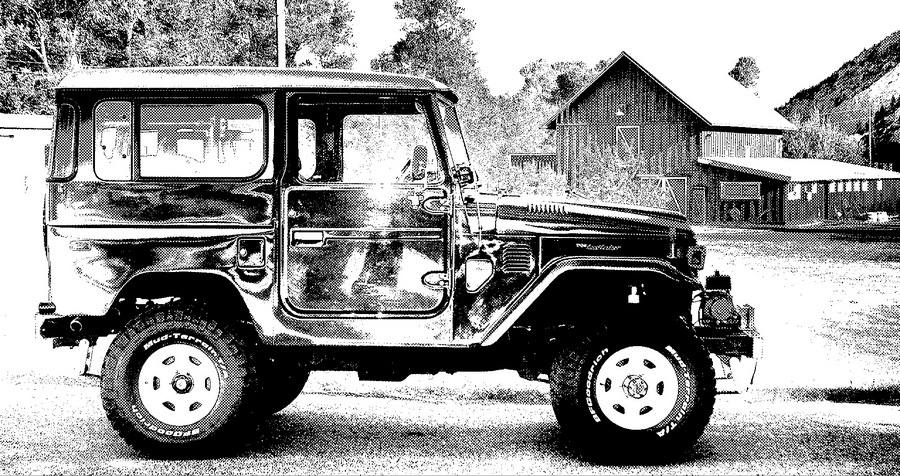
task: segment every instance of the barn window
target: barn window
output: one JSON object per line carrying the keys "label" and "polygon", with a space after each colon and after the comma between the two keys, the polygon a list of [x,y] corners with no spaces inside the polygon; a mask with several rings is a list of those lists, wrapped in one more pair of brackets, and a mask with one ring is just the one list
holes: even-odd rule
{"label": "barn window", "polygon": [[868,180],[864,180],[863,182],[862,180],[862,191],[864,192],[868,192],[869,187],[869,183]]}
{"label": "barn window", "polygon": [[837,182],[837,191],[839,192],[843,192],[844,190],[844,183],[842,182]]}
{"label": "barn window", "polygon": [[761,182],[721,182],[721,200],[755,200],[761,198]]}
{"label": "barn window", "polygon": [[829,185],[829,193],[834,193],[836,190],[836,186],[835,182],[830,182]]}
{"label": "barn window", "polygon": [[883,180],[878,180],[876,184],[876,188],[878,191],[882,191],[883,187]]}

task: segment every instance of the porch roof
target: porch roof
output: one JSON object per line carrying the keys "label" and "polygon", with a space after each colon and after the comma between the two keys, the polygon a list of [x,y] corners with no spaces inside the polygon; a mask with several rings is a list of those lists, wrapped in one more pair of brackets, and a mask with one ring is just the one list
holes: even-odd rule
{"label": "porch roof", "polygon": [[876,168],[823,159],[797,159],[766,157],[756,158],[700,157],[697,163],[785,182],[810,182],[869,179],[900,179],[900,173]]}

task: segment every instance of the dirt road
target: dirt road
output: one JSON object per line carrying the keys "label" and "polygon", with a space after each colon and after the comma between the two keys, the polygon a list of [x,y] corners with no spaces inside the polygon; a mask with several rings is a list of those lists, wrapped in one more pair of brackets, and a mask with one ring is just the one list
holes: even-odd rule
{"label": "dirt road", "polygon": [[[651,472],[664,474],[803,473],[833,474],[868,473],[897,474],[896,448],[900,447],[900,409],[892,406],[783,401],[766,394],[720,395],[711,423],[695,449],[683,462],[664,466],[598,466],[576,459],[561,441],[544,384],[520,382],[511,372],[421,377],[399,384],[361,383],[348,373],[315,373],[306,392],[285,411],[265,421],[256,435],[246,435],[250,443],[234,457],[199,461],[155,461],[142,459],[113,432],[101,409],[95,380],[30,373],[9,373],[0,378],[0,393],[8,403],[0,407],[0,466],[4,473],[36,473],[97,474],[128,472],[146,474],[273,473],[644,473]],[[597,440],[599,452],[604,442]]]}

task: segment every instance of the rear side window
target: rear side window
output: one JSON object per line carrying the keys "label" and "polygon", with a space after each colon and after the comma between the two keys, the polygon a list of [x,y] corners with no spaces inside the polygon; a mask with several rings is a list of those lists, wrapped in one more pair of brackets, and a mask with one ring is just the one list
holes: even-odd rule
{"label": "rear side window", "polygon": [[57,109],[52,141],[52,150],[47,167],[49,179],[61,180],[71,178],[75,171],[75,150],[76,124],[74,107],[68,104],[60,104]]}
{"label": "rear side window", "polygon": [[131,152],[132,143],[131,134],[133,121],[131,103],[122,101],[106,101],[98,104],[95,110],[95,147],[94,164],[96,175],[102,180],[128,180],[132,179]]}
{"label": "rear side window", "polygon": [[144,178],[243,178],[253,176],[260,172],[265,162],[264,137],[264,120],[262,106],[255,104],[142,104],[140,108],[139,163],[140,176]]}

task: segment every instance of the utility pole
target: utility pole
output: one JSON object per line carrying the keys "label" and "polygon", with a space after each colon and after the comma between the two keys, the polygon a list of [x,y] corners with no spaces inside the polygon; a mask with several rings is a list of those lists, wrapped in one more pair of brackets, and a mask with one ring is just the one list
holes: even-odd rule
{"label": "utility pole", "polygon": [[286,0],[276,0],[276,21],[277,43],[277,52],[278,56],[277,61],[277,66],[280,68],[286,68],[286,35],[285,28],[286,6]]}
{"label": "utility pole", "polygon": [[869,105],[869,138],[869,166],[872,167],[873,165],[873,137],[874,133],[873,128],[873,104],[870,100]]}

